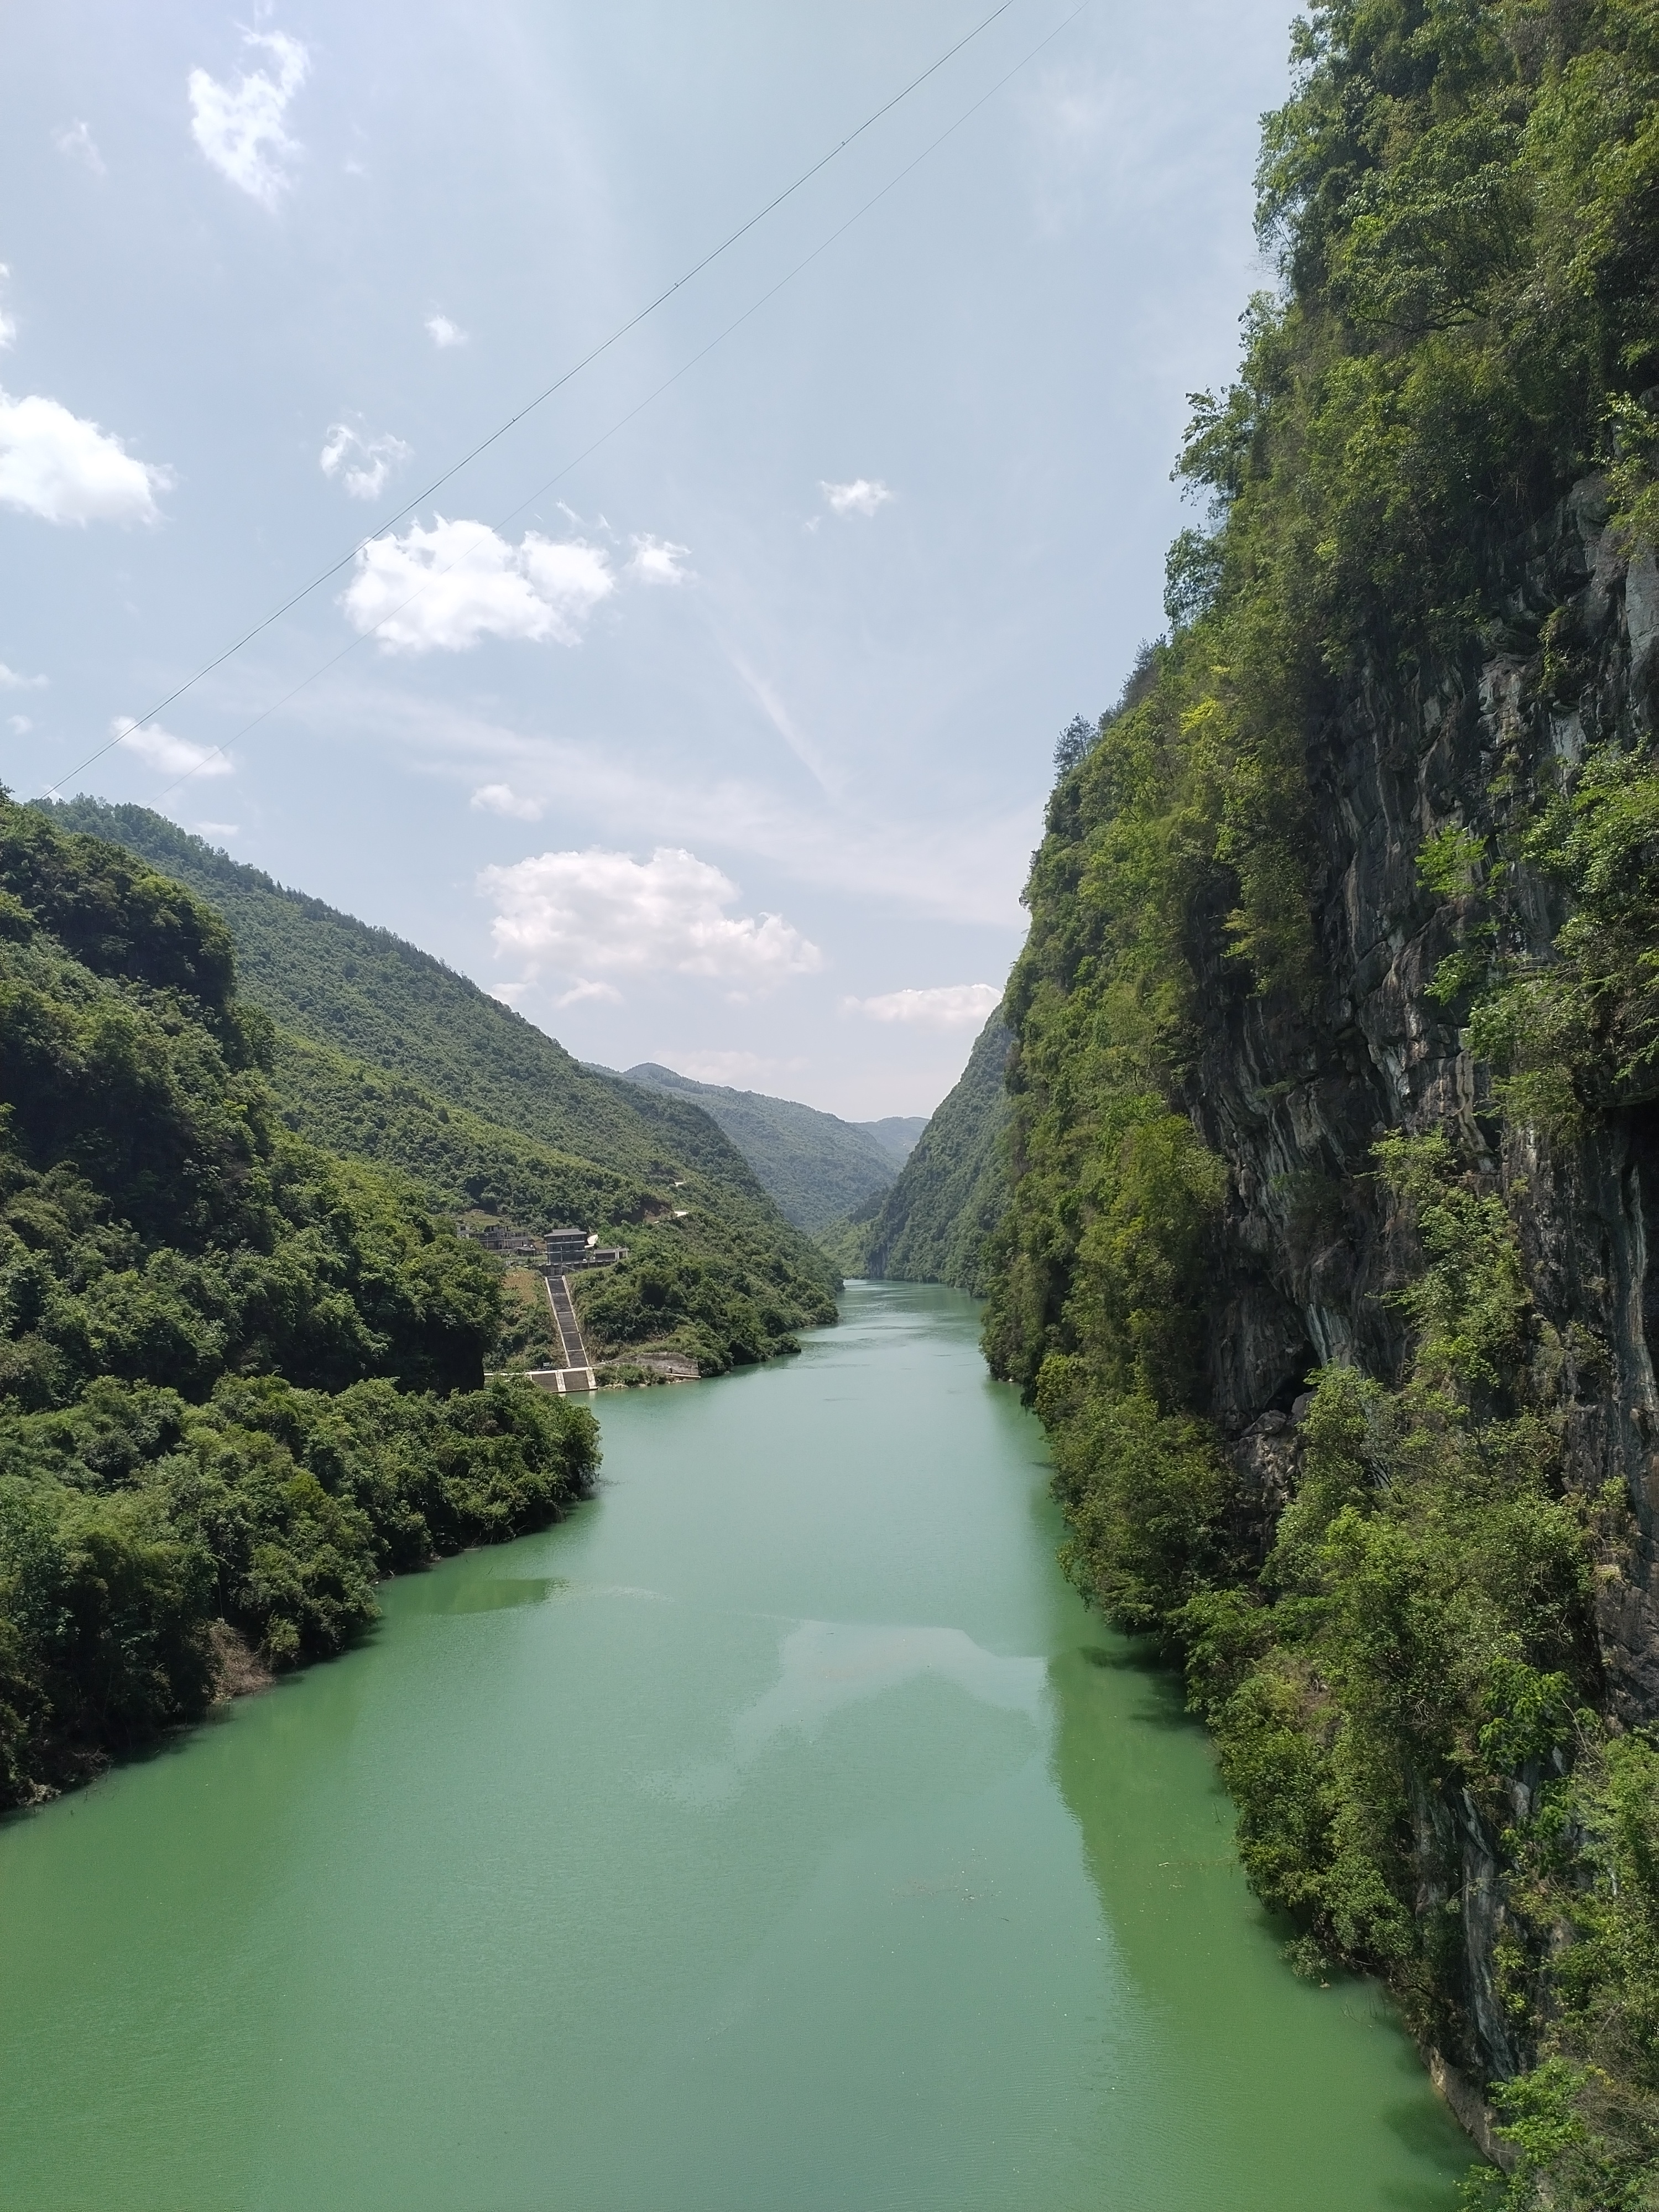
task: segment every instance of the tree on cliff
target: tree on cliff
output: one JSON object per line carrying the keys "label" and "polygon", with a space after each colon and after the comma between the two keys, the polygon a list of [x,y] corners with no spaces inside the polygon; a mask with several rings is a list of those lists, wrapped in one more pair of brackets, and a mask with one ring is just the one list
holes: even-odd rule
{"label": "tree on cliff", "polygon": [[[1508,2130],[1516,2171],[1489,2184],[1511,2207],[1646,2205],[1659,2190],[1659,1755],[1614,1716],[1596,1592],[1642,1571],[1630,1498],[1587,1443],[1629,1418],[1591,1281],[1566,1292],[1542,1262],[1549,1205],[1568,1205],[1659,1099],[1659,784],[1644,606],[1659,498],[1659,18],[1651,0],[1333,0],[1297,27],[1294,95],[1264,126],[1259,221],[1281,285],[1249,304],[1237,381],[1194,398],[1180,471],[1206,512],[1171,550],[1169,639],[1085,752],[1061,765],[1029,887],[1032,933],[1009,988],[1013,1187],[985,1330],[993,1364],[1022,1383],[1049,1426],[1074,1577],[1110,1614],[1178,1651],[1219,1740],[1252,1882],[1299,1921],[1299,1958],[1344,1957],[1387,1975],[1417,2032],[1480,2079]],[[1419,1084],[1410,1040],[1428,1036],[1467,1077]],[[1386,978],[1401,1039],[1373,1037],[1360,1009]],[[1358,910],[1385,877],[1394,906]]]}

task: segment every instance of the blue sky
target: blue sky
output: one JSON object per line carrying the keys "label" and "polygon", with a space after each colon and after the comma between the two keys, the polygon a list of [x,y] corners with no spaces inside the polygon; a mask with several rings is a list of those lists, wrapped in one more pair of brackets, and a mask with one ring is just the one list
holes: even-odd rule
{"label": "blue sky", "polygon": [[0,136],[1,777],[21,798],[55,784],[153,805],[251,862],[439,953],[586,1057],[623,1067],[644,1058],[859,1116],[928,1111],[952,1081],[1022,940],[1021,889],[1062,726],[1108,703],[1160,614],[1163,550],[1184,517],[1169,472],[1191,390],[1229,375],[1246,296],[1264,282],[1249,222],[1258,115],[1285,94],[1289,9],[1250,0],[1089,1],[1022,0],[659,310],[253,642],[79,775],[76,765],[379,525],[690,266],[988,13],[990,0],[446,4],[137,9],[63,1],[7,15]]}

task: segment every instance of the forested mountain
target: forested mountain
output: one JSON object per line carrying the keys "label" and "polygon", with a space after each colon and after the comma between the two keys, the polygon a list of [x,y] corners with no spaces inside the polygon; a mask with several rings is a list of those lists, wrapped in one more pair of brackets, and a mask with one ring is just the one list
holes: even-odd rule
{"label": "forested mountain", "polygon": [[694,1168],[750,1197],[757,1186],[739,1157],[697,1111],[640,1097],[618,1077],[580,1064],[545,1033],[416,946],[276,883],[147,809],[80,798],[50,808],[54,821],[120,843],[204,897],[230,926],[243,994],[289,1033],[327,1045],[368,1065],[413,1077],[438,1095],[463,1100],[492,1121],[621,1170],[655,1176]]}
{"label": "forested mountain", "polygon": [[868,1134],[889,1154],[897,1166],[903,1165],[927,1124],[927,1115],[888,1116],[873,1121],[853,1124]]}
{"label": "forested mountain", "polygon": [[691,1100],[720,1126],[788,1220],[807,1234],[815,1234],[874,1194],[889,1188],[897,1170],[890,1140],[884,1142],[871,1130],[798,1103],[693,1080],[655,1063],[642,1063],[626,1071],[626,1082],[673,1097]]}
{"label": "forested mountain", "polygon": [[1003,1072],[1012,1040],[1000,1012],[993,1015],[975,1042],[964,1073],[926,1125],[891,1190],[865,1203],[820,1241],[845,1273],[895,1280],[937,1281],[978,1293],[988,1281],[988,1239],[1000,1220],[1007,1202],[1007,1174],[1001,1139],[1009,1116]]}
{"label": "forested mountain", "polygon": [[[51,821],[116,841],[208,899],[229,925],[243,1000],[275,1024],[268,1077],[286,1126],[333,1152],[400,1170],[434,1209],[492,1211],[534,1231],[573,1220],[631,1249],[628,1296],[607,1285],[595,1348],[605,1353],[642,1345],[685,1352],[709,1373],[792,1348],[795,1329],[834,1320],[835,1273],[823,1256],[782,1218],[739,1152],[692,1097],[642,1087],[578,1063],[555,1041],[431,956],[234,861],[150,811],[80,799],[46,810]],[[594,1282],[581,1283],[578,1303],[599,1295]]]}
{"label": "forested mountain", "polygon": [[430,1213],[407,1178],[330,1157],[285,1130],[269,1081],[270,1023],[237,998],[229,933],[204,904],[117,848],[78,836],[0,797],[0,1806],[32,1800],[171,1723],[199,1715],[226,1674],[335,1650],[375,1613],[373,1583],[383,1572],[543,1524],[585,1491],[597,1459],[596,1430],[586,1411],[521,1385],[484,1385],[483,1366],[501,1322],[500,1269]]}
{"label": "forested mountain", "polygon": [[1260,216],[1282,288],[1250,303],[1237,383],[1196,399],[1182,469],[1208,514],[1171,552],[1169,639],[1057,783],[1029,890],[1031,935],[1008,990],[1015,1176],[986,1326],[990,1357],[1034,1399],[1050,1432],[1076,1581],[1117,1620],[1178,1652],[1218,1741],[1251,1882],[1293,1924],[1302,1966],[1341,1959],[1383,1974],[1464,2116],[1501,2162],[1468,2201],[1599,2212],[1659,2203],[1659,13],[1649,0],[1331,0],[1300,27],[1297,89],[1265,127]]}

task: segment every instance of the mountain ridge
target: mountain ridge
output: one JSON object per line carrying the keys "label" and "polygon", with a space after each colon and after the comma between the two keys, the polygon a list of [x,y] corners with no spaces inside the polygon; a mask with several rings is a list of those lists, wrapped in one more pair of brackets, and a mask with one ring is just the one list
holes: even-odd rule
{"label": "mountain ridge", "polygon": [[940,1282],[981,1295],[988,1286],[993,1265],[990,1243],[1008,1205],[1008,1179],[1001,1145],[1010,1111],[1003,1079],[1012,1039],[999,1009],[979,1033],[962,1076],[927,1122],[889,1191],[867,1199],[822,1236],[819,1242],[846,1274],[883,1279]]}
{"label": "mountain ridge", "polygon": [[[632,1342],[684,1352],[709,1372],[793,1348],[795,1330],[834,1321],[836,1274],[823,1255],[781,1216],[741,1154],[696,1101],[586,1067],[550,1037],[421,948],[276,882],[149,810],[79,798],[37,810],[58,826],[110,839],[180,882],[223,915],[234,945],[241,997],[276,1026],[271,1074],[289,1126],[330,1148],[417,1176],[434,1208],[504,1208],[529,1229],[546,1230],[585,1206],[580,1223],[634,1249],[637,1285],[650,1294],[630,1305],[607,1293],[605,1313],[625,1334],[594,1340],[607,1352]],[[584,1282],[578,1303],[600,1295]]]}
{"label": "mountain ridge", "polygon": [[628,1069],[620,1079],[663,1096],[691,1099],[720,1127],[792,1222],[807,1234],[816,1234],[872,1194],[890,1187],[897,1171],[891,1147],[865,1127],[798,1102],[689,1079],[659,1063],[643,1062]]}

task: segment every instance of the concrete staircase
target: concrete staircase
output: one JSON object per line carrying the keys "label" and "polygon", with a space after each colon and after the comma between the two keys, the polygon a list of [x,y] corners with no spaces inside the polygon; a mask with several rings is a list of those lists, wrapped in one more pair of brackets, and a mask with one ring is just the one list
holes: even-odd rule
{"label": "concrete staircase", "polygon": [[544,1277],[562,1356],[553,1385],[560,1395],[593,1391],[597,1387],[595,1374],[582,1337],[566,1277],[561,1273],[548,1273]]}

